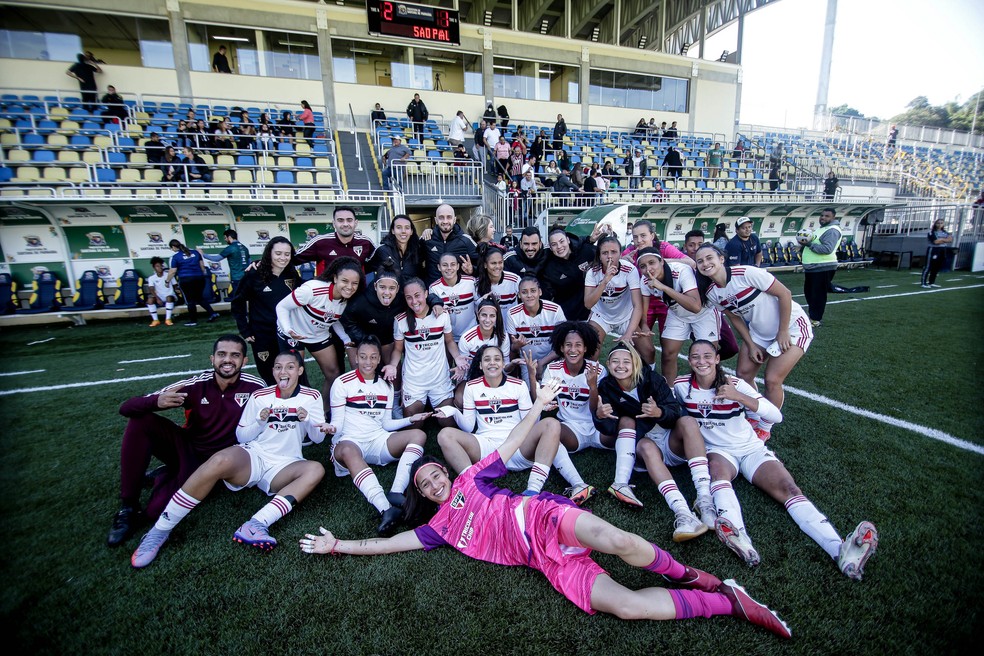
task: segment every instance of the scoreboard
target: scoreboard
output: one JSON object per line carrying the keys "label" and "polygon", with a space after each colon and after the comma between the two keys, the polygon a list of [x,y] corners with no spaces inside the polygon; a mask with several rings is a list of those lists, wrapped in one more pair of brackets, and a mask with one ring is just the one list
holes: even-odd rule
{"label": "scoreboard", "polygon": [[369,34],[398,37],[432,43],[460,45],[459,11],[393,0],[366,0],[367,10],[368,28]]}

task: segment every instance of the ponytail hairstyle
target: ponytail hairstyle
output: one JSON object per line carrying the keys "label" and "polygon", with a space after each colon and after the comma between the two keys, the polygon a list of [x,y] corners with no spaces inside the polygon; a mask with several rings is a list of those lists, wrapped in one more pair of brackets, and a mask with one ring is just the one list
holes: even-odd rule
{"label": "ponytail hairstyle", "polygon": [[497,300],[490,297],[480,301],[475,310],[476,320],[482,308],[487,307],[494,307],[496,314],[496,322],[493,330],[493,334],[498,341],[500,347],[504,342],[505,336],[504,323],[501,308]]}
{"label": "ponytail hairstyle", "polygon": [[[405,280],[402,286],[404,292],[412,285],[419,285],[425,294],[425,301],[429,313],[433,306],[430,301],[430,296],[428,293],[428,286],[420,278],[412,277]],[[413,311],[408,306],[407,315],[408,332],[416,332],[416,317]]]}
{"label": "ponytail hairstyle", "polygon": [[348,270],[357,272],[359,279],[359,284],[353,296],[353,298],[362,293],[365,288],[365,276],[361,264],[354,257],[344,256],[331,261],[331,263],[317,279],[326,282],[333,283],[335,278],[341,271]]}
{"label": "ponytail hairstyle", "polygon": [[[730,383],[730,378],[723,368],[719,361],[715,368],[715,376],[713,384],[714,390],[726,384]],[[715,347],[713,343],[708,340],[700,339],[693,341],[688,350],[688,357],[691,350],[698,345],[704,345],[708,346],[717,353],[720,354],[720,349]],[[693,387],[693,373],[689,379],[689,384],[687,397],[689,398]]]}
{"label": "ponytail hairstyle", "polygon": [[287,349],[282,351],[276,356],[275,360],[285,356],[294,359],[298,366],[302,369],[304,368],[304,362],[303,355],[298,350],[294,349]]}
{"label": "ponytail hairstyle", "polygon": [[486,266],[486,261],[496,253],[505,258],[505,251],[496,245],[483,242],[478,244],[477,249],[479,254],[479,258],[477,272],[477,292],[480,296],[488,294],[491,290],[492,282],[489,276]]}
{"label": "ponytail hairstyle", "polygon": [[[462,276],[461,265],[458,259],[458,256],[453,253],[449,251],[445,251],[447,252],[442,253],[438,260],[439,264],[446,258],[450,258],[454,260],[454,261],[458,267],[454,284],[460,283]],[[441,274],[441,280],[443,280],[443,274]]]}
{"label": "ponytail hairstyle", "polygon": [[187,246],[180,241],[176,239],[172,239],[168,244],[169,248],[177,248],[181,251],[184,256],[189,256],[191,253]]}
{"label": "ponytail hairstyle", "polygon": [[[700,272],[698,268],[695,272],[699,295],[702,305],[707,303],[707,293],[709,288],[714,284],[712,280]],[[731,272],[731,268],[727,260],[728,259],[724,252],[710,242],[704,242],[697,250],[695,254],[695,260],[702,249],[710,249],[724,260],[723,265],[727,273],[727,276],[730,280]]]}
{"label": "ponytail hairstyle", "polygon": [[601,261],[601,251],[604,244],[612,242],[616,244],[619,255],[622,250],[621,244],[618,238],[611,234],[607,234],[599,239],[596,245],[594,259],[592,263],[593,267],[603,268]]}
{"label": "ponytail hairstyle", "polygon": [[417,474],[422,467],[429,464],[440,466],[447,474],[447,468],[442,461],[432,456],[424,455],[412,463],[410,470],[410,477],[411,481],[406,491],[406,500],[403,511],[403,518],[407,525],[415,528],[427,523],[436,513],[438,509],[438,505],[423,496],[417,486]]}
{"label": "ponytail hairstyle", "polygon": [[[477,349],[473,356],[469,369],[467,377],[468,382],[469,381],[484,377],[484,373],[481,369],[481,360],[486,350],[491,349],[501,352],[498,346],[490,344],[484,344]],[[504,372],[502,376],[506,376]]]}

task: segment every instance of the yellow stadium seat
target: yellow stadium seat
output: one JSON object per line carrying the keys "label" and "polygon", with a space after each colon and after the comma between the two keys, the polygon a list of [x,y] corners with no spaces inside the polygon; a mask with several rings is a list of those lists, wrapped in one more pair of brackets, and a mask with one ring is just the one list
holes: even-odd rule
{"label": "yellow stadium seat", "polygon": [[143,176],[144,181],[149,182],[158,183],[163,180],[163,171],[157,168],[152,168],[148,169],[144,169]]}
{"label": "yellow stadium seat", "polygon": [[233,156],[226,154],[221,154],[216,157],[215,162],[217,166],[224,167],[231,167],[235,166],[235,159]]}
{"label": "yellow stadium seat", "polygon": [[85,182],[89,181],[89,173],[87,167],[77,166],[69,169],[69,180],[72,182]]}
{"label": "yellow stadium seat", "polygon": [[49,166],[44,168],[42,174],[42,179],[44,180],[56,182],[63,182],[67,180],[67,175],[65,169],[61,167],[55,167]]}
{"label": "yellow stadium seat", "polygon": [[112,147],[114,144],[112,138],[104,135],[98,135],[93,138],[93,146],[98,149],[102,149]]}
{"label": "yellow stadium seat", "polygon": [[81,159],[80,155],[77,151],[71,150],[60,150],[57,155],[57,160],[60,162],[79,162]]}
{"label": "yellow stadium seat", "polygon": [[276,159],[276,166],[280,168],[293,168],[295,164],[293,157],[287,156],[278,156]]}
{"label": "yellow stadium seat", "polygon": [[27,162],[31,160],[31,157],[28,151],[21,149],[11,149],[7,154],[7,160],[10,162]]}
{"label": "yellow stadium seat", "polygon": [[99,151],[93,150],[87,150],[82,153],[82,161],[88,164],[99,164],[103,163],[102,155]]}
{"label": "yellow stadium seat", "polygon": [[148,165],[147,157],[145,153],[140,153],[135,152],[130,153],[129,160],[130,165]]}
{"label": "yellow stadium seat", "polygon": [[320,171],[316,173],[316,184],[324,186],[331,186],[333,183],[332,173],[325,171]]}
{"label": "yellow stadium seat", "polygon": [[120,170],[118,178],[120,182],[129,183],[142,181],[140,170],[131,168],[125,168]]}
{"label": "yellow stadium seat", "polygon": [[215,162],[213,156],[209,153],[201,152],[199,154],[207,166],[214,166]]}
{"label": "yellow stadium seat", "polygon": [[315,168],[322,169],[329,169],[332,167],[330,159],[325,157],[319,157],[314,160],[314,164]]}
{"label": "yellow stadium seat", "polygon": [[296,184],[304,186],[310,186],[314,184],[314,178],[312,172],[308,171],[299,171],[296,175]]}
{"label": "yellow stadium seat", "polygon": [[69,110],[65,107],[58,106],[51,108],[48,114],[49,119],[53,121],[57,121],[61,120],[66,117],[70,114]]}
{"label": "yellow stadium seat", "polygon": [[59,147],[68,146],[68,141],[67,137],[63,134],[52,134],[47,137],[47,142],[49,146]]}
{"label": "yellow stadium seat", "polygon": [[230,184],[232,181],[232,176],[229,170],[222,169],[218,169],[213,172],[213,184]]}
{"label": "yellow stadium seat", "polygon": [[302,156],[309,155],[312,151],[311,147],[308,143],[300,142],[295,145],[295,151],[297,155]]}
{"label": "yellow stadium seat", "polygon": [[256,180],[257,184],[274,184],[274,177],[272,172],[268,170],[259,170],[256,174]]}
{"label": "yellow stadium seat", "polygon": [[14,178],[14,182],[34,182],[40,180],[40,172],[37,167],[27,166],[21,166],[16,168],[16,174]]}
{"label": "yellow stadium seat", "polygon": [[253,184],[253,174],[251,170],[245,169],[236,169],[233,175],[233,179],[236,184]]}
{"label": "yellow stadium seat", "polygon": [[81,127],[79,123],[73,120],[63,120],[57,132],[60,134],[69,136],[76,134]]}
{"label": "yellow stadium seat", "polygon": [[0,135],[0,146],[7,148],[18,146],[20,142],[18,134],[14,133],[4,133]]}

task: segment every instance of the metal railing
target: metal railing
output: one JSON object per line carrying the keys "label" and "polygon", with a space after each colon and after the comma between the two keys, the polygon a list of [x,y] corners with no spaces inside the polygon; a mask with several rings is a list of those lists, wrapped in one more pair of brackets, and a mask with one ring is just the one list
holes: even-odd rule
{"label": "metal railing", "polygon": [[482,197],[483,172],[481,164],[470,160],[403,160],[392,163],[389,185],[398,190],[408,197],[430,197],[444,199],[466,198],[472,201]]}

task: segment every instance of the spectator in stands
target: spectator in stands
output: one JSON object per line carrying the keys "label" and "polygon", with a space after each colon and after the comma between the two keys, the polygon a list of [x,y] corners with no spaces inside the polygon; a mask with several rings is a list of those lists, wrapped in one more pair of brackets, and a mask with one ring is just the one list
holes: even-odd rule
{"label": "spectator in stands", "polygon": [[742,139],[738,139],[735,144],[732,154],[732,158],[740,161],[745,158],[746,149],[744,143]]}
{"label": "spectator in stands", "polygon": [[538,182],[535,178],[532,170],[528,170],[520,181],[520,190],[523,201],[523,216],[532,221],[534,214],[533,210],[534,206],[533,200],[539,191]]}
{"label": "spectator in stands", "polygon": [[212,148],[212,141],[208,131],[204,119],[198,119],[194,128],[194,134],[195,142],[194,147],[200,150]]}
{"label": "spectator in stands", "polygon": [[465,147],[464,143],[458,143],[454,149],[453,154],[456,166],[463,166],[472,161]]}
{"label": "spectator in stands", "polygon": [[519,126],[513,136],[513,139],[510,145],[514,148],[518,146],[524,156],[527,156],[529,147],[529,143],[526,135],[525,130],[522,126]]}
{"label": "spectator in stands", "polygon": [[196,143],[193,127],[189,129],[189,125],[184,119],[178,122],[176,131],[176,135],[173,141],[175,146],[182,149],[186,147],[194,147]]}
{"label": "spectator in stands", "polygon": [[413,130],[417,141],[422,143],[424,126],[429,117],[429,113],[427,107],[421,99],[419,93],[415,93],[413,98],[406,108],[406,115],[411,121]]}
{"label": "spectator in stands", "polygon": [[801,259],[804,271],[804,295],[808,303],[809,317],[814,328],[819,327],[824,314],[828,291],[837,268],[837,253],[842,237],[842,230],[833,208],[824,208],[819,218],[820,227],[806,240],[800,242],[801,250]]}
{"label": "spectator in stands", "polygon": [[475,244],[462,230],[456,221],[455,209],[447,204],[442,204],[435,210],[434,226],[435,228],[425,241],[427,257],[426,280],[428,286],[441,276],[439,266],[441,256],[445,253],[452,253],[457,256],[460,266],[461,273],[465,275],[472,275],[474,265],[477,260],[477,252]]}
{"label": "spectator in stands", "polygon": [[557,120],[553,129],[552,140],[553,150],[558,151],[562,150],[563,140],[567,132],[567,128],[566,123],[562,115],[558,113]]}
{"label": "spectator in stands", "polygon": [[268,124],[261,124],[258,132],[254,140],[254,148],[265,151],[276,150],[277,138],[273,131],[273,128]]}
{"label": "spectator in stands", "polygon": [[149,141],[145,142],[144,149],[148,164],[153,165],[159,165],[164,159],[165,146],[161,141],[160,133],[155,132],[151,132]]}
{"label": "spectator in stands", "polygon": [[497,170],[511,177],[511,162],[510,164],[511,151],[510,146],[504,135],[500,134],[493,150],[495,159],[497,164]]}
{"label": "spectator in stands", "polygon": [[778,191],[783,181],[780,170],[781,164],[778,162],[773,162],[770,168],[769,181],[770,187],[770,191],[774,193]]}
{"label": "spectator in stands", "polygon": [[488,127],[496,124],[497,117],[493,103],[489,101],[485,110],[483,114],[483,119],[486,123]]}
{"label": "spectator in stands", "polygon": [[679,179],[682,175],[683,163],[680,154],[673,146],[669,146],[663,160],[662,164],[667,170],[667,176]]}
{"label": "spectator in stands", "polygon": [[[394,136],[392,139],[392,145],[383,156],[382,162],[383,164],[382,176],[384,189],[391,189],[391,180],[394,176],[393,162],[397,161],[408,161],[413,152],[403,143],[400,137]],[[401,188],[401,182],[397,179],[397,188]]]}
{"label": "spectator in stands", "polygon": [[520,243],[518,237],[513,234],[513,229],[511,225],[506,225],[505,232],[501,240],[501,244],[505,249],[509,249],[518,247]]}
{"label": "spectator in stands", "polygon": [[651,117],[648,123],[647,128],[647,134],[650,138],[655,137],[659,137],[661,134],[659,127],[656,122],[654,117]]}
{"label": "spectator in stands", "polygon": [[505,105],[501,105],[497,108],[496,112],[500,120],[499,123],[501,128],[505,128],[508,127],[510,117],[507,109]]}
{"label": "spectator in stands", "polygon": [[589,313],[584,304],[584,270],[591,265],[595,257],[595,250],[594,242],[610,228],[607,224],[598,223],[588,238],[578,237],[565,232],[562,228],[555,228],[550,231],[548,239],[549,249],[544,266],[538,275],[545,299],[553,301],[561,306],[567,320],[588,320]]}
{"label": "spectator in stands", "polygon": [[85,110],[90,113],[95,113],[97,106],[97,86],[94,75],[103,71],[94,59],[87,58],[85,54],[80,53],[77,57],[77,62],[67,69],[66,74],[78,81],[80,89],[82,105]]}
{"label": "spectator in stands", "polygon": [[585,179],[583,189],[584,194],[590,198],[588,202],[592,204],[600,201],[603,196],[604,191],[599,180],[599,171],[593,170]]}
{"label": "spectator in stands", "polygon": [[211,138],[213,150],[220,151],[234,151],[236,147],[235,136],[232,131],[228,119],[224,119],[218,123],[213,133]]}
{"label": "spectator in stands", "polygon": [[572,167],[571,180],[582,192],[584,189],[587,177],[587,169],[582,164],[578,163]]}
{"label": "spectator in stands", "polygon": [[632,154],[627,155],[623,163],[625,169],[625,173],[629,178],[629,183],[630,189],[638,189],[641,185],[641,181],[647,174],[647,163],[641,148],[636,147]]}
{"label": "spectator in stands", "polygon": [[506,180],[504,174],[500,173],[497,176],[497,181],[495,185],[499,197],[502,198],[506,197],[509,188],[509,184]]}
{"label": "spectator in stands", "polygon": [[557,164],[556,160],[552,160],[547,163],[541,178],[545,187],[553,187],[561,172]]}
{"label": "spectator in stands", "polygon": [[664,137],[668,139],[678,139],[678,134],[677,121],[673,121],[670,127],[664,130]]}
{"label": "spectator in stands", "polygon": [[601,169],[601,174],[607,181],[617,181],[620,177],[611,160],[606,159]]}
{"label": "spectator in stands", "polygon": [[228,74],[232,73],[226,53],[226,45],[220,45],[217,52],[213,54],[212,67],[213,72]]}
{"label": "spectator in stands", "polygon": [[574,184],[568,171],[564,169],[560,169],[558,176],[552,187],[554,194],[567,194],[573,197],[575,193],[580,192],[580,187]]}
{"label": "spectator in stands", "polygon": [[784,157],[784,146],[782,141],[778,141],[773,148],[770,154],[770,163],[772,167],[777,167],[782,164]]}
{"label": "spectator in stands", "polygon": [[729,266],[760,266],[763,256],[762,249],[757,235],[753,234],[753,227],[752,220],[746,216],[742,216],[736,222],[736,235],[727,244],[725,251]]}
{"label": "spectator in stands", "polygon": [[498,159],[496,155],[496,148],[503,136],[493,120],[493,122],[488,123],[483,135],[483,139],[488,157],[489,173],[494,175],[500,172],[506,173],[504,169],[500,169],[498,165]]}
{"label": "spectator in stands", "polygon": [[936,288],[941,286],[936,283],[937,275],[946,263],[948,251],[953,242],[953,237],[944,229],[944,219],[936,219],[927,236],[929,244],[926,256],[926,264],[922,273],[921,284],[922,288]]}
{"label": "spectator in stands", "polygon": [[830,200],[834,198],[839,182],[839,180],[836,176],[833,170],[830,170],[824,180],[824,195],[825,199]]}
{"label": "spectator in stands", "polygon": [[513,248],[505,254],[504,269],[520,276],[528,274],[538,277],[540,272],[545,264],[547,252],[543,249],[543,244],[538,227],[530,226],[521,230],[519,246]]}
{"label": "spectator in stands", "polygon": [[409,216],[405,214],[398,214],[393,219],[390,225],[389,232],[383,237],[379,246],[374,252],[367,264],[367,270],[374,271],[381,268],[387,268],[396,270],[399,276],[401,284],[412,278],[422,278],[425,274],[427,256],[424,250],[424,243],[418,236],[415,226]]}
{"label": "spectator in stands", "polygon": [[657,146],[659,146],[663,137],[666,136],[667,126],[666,122],[664,120],[659,127],[656,133],[657,141]]}
{"label": "spectator in stands", "polygon": [[238,232],[232,229],[226,229],[223,234],[227,247],[217,254],[207,254],[201,247],[195,248],[204,259],[213,262],[220,262],[224,259],[228,259],[231,285],[229,299],[235,296],[239,285],[244,276],[246,269],[251,264],[251,258],[247,247],[238,240]]}
{"label": "spectator in stands", "polygon": [[303,126],[303,134],[305,141],[310,142],[314,135],[316,127],[314,114],[310,105],[306,100],[301,100],[302,111],[297,117]]}
{"label": "spectator in stands", "polygon": [[210,183],[212,180],[212,174],[204,159],[190,147],[187,146],[183,148],[183,157],[185,177],[187,182],[192,183]]}
{"label": "spectator in stands", "polygon": [[241,150],[250,150],[256,148],[256,141],[257,133],[254,125],[250,122],[247,117],[246,121],[239,123],[234,130],[236,146]]}
{"label": "spectator in stands", "polygon": [[464,114],[462,110],[458,110],[451,122],[449,133],[449,145],[456,147],[464,142],[465,137],[465,133],[471,129],[470,123]]}
{"label": "spectator in stands", "polygon": [[727,224],[723,223],[717,223],[714,234],[712,238],[712,244],[721,251],[725,251],[729,240],[727,236]]}
{"label": "spectator in stands", "polygon": [[523,175],[523,169],[525,162],[525,158],[522,153],[520,146],[516,145],[512,147],[512,151],[508,159],[508,171],[511,178],[517,182],[521,182]]}
{"label": "spectator in stands", "polygon": [[484,137],[484,133],[487,127],[486,123],[483,118],[479,123],[479,125],[474,134],[474,143],[472,148],[472,152],[476,161],[484,163],[487,158],[485,155],[486,151]]}
{"label": "spectator in stands", "polygon": [[128,118],[127,108],[124,100],[121,95],[117,93],[116,88],[112,85],[107,86],[107,93],[102,96],[101,103],[108,108],[102,112],[102,116],[114,119],[119,125]]}
{"label": "spectator in stands", "polygon": [[259,117],[257,131],[259,132],[261,126],[265,125],[269,126],[270,130],[276,135],[276,125],[270,118],[269,114],[265,112],[262,112]]}
{"label": "spectator in stands", "polygon": [[893,124],[890,129],[888,135],[887,146],[889,150],[894,150],[896,145],[897,138],[898,132],[897,126]]}
{"label": "spectator in stands", "polygon": [[519,214],[520,208],[521,192],[519,188],[519,183],[513,180],[509,182],[509,188],[507,192],[507,196],[509,199],[508,205],[510,213],[509,217],[510,223],[518,223]]}
{"label": "spectator in stands", "polygon": [[290,266],[295,254],[293,245],[285,237],[275,236],[267,243],[257,266],[245,272],[232,297],[231,310],[241,336],[250,344],[259,376],[269,385],[276,384],[272,373],[275,356],[287,347],[285,341],[282,345],[277,337],[276,307],[279,302],[302,284],[295,266]]}
{"label": "spectator in stands", "polygon": [[159,167],[162,171],[163,177],[162,181],[165,183],[176,184],[185,181],[185,169],[182,161],[178,159],[173,146],[167,146],[164,150],[164,156]]}
{"label": "spectator in stands", "polygon": [[714,147],[709,151],[707,157],[707,178],[717,178],[721,169],[724,153],[721,148],[720,143],[715,142]]}
{"label": "spectator in stands", "polygon": [[556,152],[556,160],[560,169],[570,172],[572,167],[570,157],[565,149],[562,148]]}
{"label": "spectator in stands", "polygon": [[197,251],[192,251],[177,239],[172,239],[169,243],[169,247],[174,253],[171,259],[167,281],[172,282],[176,277],[188,308],[188,320],[184,325],[188,327],[197,326],[197,305],[201,305],[208,314],[208,321],[212,322],[220,317],[204,297],[206,284],[211,284],[211,276],[206,274],[204,260]]}
{"label": "spectator in stands", "polygon": [[635,128],[634,133],[637,136],[644,138],[648,135],[648,125],[644,118],[640,118]]}
{"label": "spectator in stands", "polygon": [[540,173],[542,161],[544,159],[546,143],[546,135],[545,130],[541,129],[532,142],[529,147],[528,153],[531,159],[535,158],[536,163],[534,167],[535,173]]}
{"label": "spectator in stands", "polygon": [[668,198],[668,194],[662,186],[660,181],[656,180],[654,184],[652,195],[652,200],[655,202],[666,202]]}
{"label": "spectator in stands", "polygon": [[387,120],[384,109],[382,108],[380,103],[377,102],[370,114],[371,126],[374,131],[383,123]]}
{"label": "spectator in stands", "polygon": [[355,259],[366,271],[366,264],[375,250],[375,245],[372,240],[357,232],[358,225],[354,208],[340,204],[333,209],[333,233],[317,236],[298,249],[295,263],[316,262],[316,275],[320,276],[337,258],[345,256]]}
{"label": "spectator in stands", "polygon": [[284,110],[277,125],[277,130],[280,137],[289,140],[293,140],[295,133],[295,120],[292,112]]}

